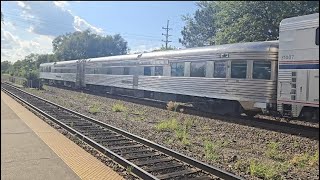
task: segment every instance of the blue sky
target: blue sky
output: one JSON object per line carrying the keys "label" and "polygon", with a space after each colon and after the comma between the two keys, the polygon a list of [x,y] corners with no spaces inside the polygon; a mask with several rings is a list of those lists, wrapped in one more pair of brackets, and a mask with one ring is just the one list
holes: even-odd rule
{"label": "blue sky", "polygon": [[106,34],[111,35],[118,33],[128,41],[128,45],[132,53],[142,51],[150,51],[161,46],[164,42],[160,41],[166,39],[161,34],[166,32],[161,28],[166,26],[167,20],[169,20],[169,27],[173,29],[169,31],[171,43],[168,44],[177,47],[182,47],[178,40],[181,36],[181,31],[183,27],[182,15],[192,14],[196,11],[197,7],[194,1],[140,1],[128,2],[130,1],[107,2],[99,1],[95,2],[85,1],[58,1],[44,2],[16,1],[8,2],[1,1],[1,11],[3,12],[5,22],[1,27],[1,61],[8,60],[13,62],[31,53],[51,53],[52,49],[51,45],[52,39],[58,35],[78,30],[84,30],[88,28],[94,32],[102,35]]}

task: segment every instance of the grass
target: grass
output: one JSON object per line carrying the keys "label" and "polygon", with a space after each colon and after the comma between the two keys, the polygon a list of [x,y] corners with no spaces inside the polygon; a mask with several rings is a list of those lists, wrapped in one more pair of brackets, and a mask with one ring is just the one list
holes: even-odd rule
{"label": "grass", "polygon": [[293,157],[290,162],[292,165],[297,166],[301,168],[305,168],[307,166],[318,166],[319,164],[319,152],[317,152],[313,155],[309,155],[308,153],[298,154]]}
{"label": "grass", "polygon": [[177,119],[178,118],[173,117],[172,118],[162,121],[155,126],[158,131],[172,131],[175,133],[175,137],[184,145],[188,145],[190,144],[189,139],[189,131],[193,124],[193,120],[189,119],[185,120],[183,123],[179,123]]}
{"label": "grass", "polygon": [[278,161],[282,161],[282,162],[286,160],[286,156],[279,151],[279,146],[280,144],[276,142],[269,142],[267,145],[267,149],[265,153],[267,157],[269,157],[274,160]]}
{"label": "grass", "polygon": [[187,145],[191,144],[190,143],[188,139],[189,139],[189,137],[188,130],[186,125],[182,126],[182,127],[180,126],[175,130],[175,134],[179,141],[180,140],[183,143],[181,144]]}
{"label": "grass", "polygon": [[129,166],[126,168],[126,172],[129,174],[133,173],[132,172],[133,167],[131,166]]}
{"label": "grass", "polygon": [[163,131],[167,130],[171,131],[170,130],[174,131],[174,130],[178,129],[179,124],[178,123],[177,119],[175,118],[170,118],[172,119],[165,120],[161,122],[156,125],[156,129],[159,131]]}
{"label": "grass", "polygon": [[89,113],[93,114],[94,115],[100,112],[100,106],[98,104],[94,104],[90,106],[89,109]]}
{"label": "grass", "polygon": [[126,110],[125,106],[121,103],[115,103],[112,107],[112,111],[117,112],[122,112],[126,111]]}
{"label": "grass", "polygon": [[220,157],[219,152],[219,150],[223,147],[227,146],[230,143],[227,141],[217,141],[213,142],[206,140],[205,139],[204,144],[205,157],[210,160],[215,161]]}
{"label": "grass", "polygon": [[250,163],[249,167],[249,171],[252,176],[258,177],[264,179],[283,179],[281,174],[287,172],[289,168],[290,164],[286,162],[285,163],[273,162],[268,163],[266,162],[259,162],[256,160],[251,160]]}

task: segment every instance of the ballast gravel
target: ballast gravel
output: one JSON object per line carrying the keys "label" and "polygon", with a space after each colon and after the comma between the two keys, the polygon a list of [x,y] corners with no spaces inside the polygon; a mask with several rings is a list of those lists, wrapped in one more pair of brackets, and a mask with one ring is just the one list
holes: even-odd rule
{"label": "ballast gravel", "polygon": [[[101,121],[147,139],[204,162],[216,167],[218,167],[247,179],[319,179],[319,141],[293,135],[222,121],[218,119],[213,119],[180,113],[133,103],[113,99],[54,87],[47,86],[46,90],[24,89],[33,94]],[[164,129],[160,130],[156,128],[162,122],[171,120],[169,119],[176,119],[177,124],[185,124],[189,123],[189,129],[182,125],[182,131],[176,130]],[[112,108],[120,104],[126,108],[120,112],[115,112]],[[311,124],[317,128],[318,125]]]}

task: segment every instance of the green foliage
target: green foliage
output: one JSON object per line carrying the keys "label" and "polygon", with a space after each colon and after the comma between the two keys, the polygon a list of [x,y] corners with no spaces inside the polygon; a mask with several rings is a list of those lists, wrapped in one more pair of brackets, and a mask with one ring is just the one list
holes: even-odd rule
{"label": "green foliage", "polygon": [[186,24],[181,32],[183,38],[178,40],[182,44],[186,47],[197,47],[207,45],[214,45],[214,39],[216,32],[215,15],[217,10],[216,3],[215,1],[210,2],[206,1],[202,1],[196,3],[199,8],[195,13],[193,18],[189,14],[187,15],[182,17]]}
{"label": "green foliage", "polygon": [[159,49],[156,49],[151,52],[155,52],[160,51],[175,50],[177,48],[175,47],[168,46],[166,49],[165,46],[161,45],[163,46]]}
{"label": "green foliage", "polygon": [[252,160],[250,163],[250,168],[249,166],[250,173],[253,177],[254,176],[264,179],[282,179],[282,178],[281,174],[288,171],[288,170],[290,166],[288,163],[273,163],[259,162],[255,160]]}
{"label": "green foliage", "polygon": [[125,106],[121,103],[117,103],[112,106],[112,111],[117,112],[121,112],[126,111],[126,110]]}
{"label": "green foliage", "polygon": [[266,153],[267,156],[274,160],[280,161],[284,161],[286,159],[285,155],[281,154],[281,152],[279,150],[279,143],[275,142],[271,142],[267,144],[267,148]]}
{"label": "green foliage", "polygon": [[179,127],[175,130],[175,134],[178,139],[178,140],[182,142],[182,144],[186,145],[190,144],[188,139],[189,139],[188,129],[186,125],[182,125],[184,126],[177,126]]}
{"label": "green foliage", "polygon": [[126,172],[129,174],[133,173],[132,172],[133,167],[131,166],[129,166],[126,168]]}
{"label": "green foliage", "polygon": [[230,143],[227,141],[218,141],[220,140],[213,142],[206,140],[205,139],[204,144],[205,157],[210,160],[215,161],[220,157],[219,152],[219,150],[223,147],[227,146]]}
{"label": "green foliage", "polygon": [[155,127],[158,131],[172,131],[174,132],[177,139],[184,145],[189,145],[189,131],[191,127],[193,124],[193,120],[189,119],[185,120],[183,123],[179,123],[177,119],[175,118],[172,118],[165,120],[158,123]]}
{"label": "green foliage", "polygon": [[9,70],[12,65],[11,62],[7,61],[2,61],[1,64],[1,74],[5,73],[9,73]]}
{"label": "green foliage", "polygon": [[218,148],[216,144],[215,146],[215,144],[211,142],[206,140],[205,142],[204,140],[204,146],[205,156],[207,159],[215,161],[216,160],[219,158],[219,153],[218,155],[217,148]]}
{"label": "green foliage", "polygon": [[297,166],[301,168],[303,168],[307,166],[317,166],[319,163],[319,152],[317,152],[313,155],[312,156],[307,153],[299,154],[294,156],[291,161],[290,161],[292,165]]}
{"label": "green foliage", "polygon": [[176,130],[178,127],[178,122],[176,118],[170,118],[172,119],[165,120],[161,122],[156,125],[156,129],[160,131],[167,130]]}
{"label": "green foliage", "polygon": [[127,42],[118,34],[111,36],[109,35],[105,36],[101,36],[90,32],[90,29],[85,31],[81,32],[68,33],[64,35],[59,36],[53,40],[52,44],[54,53],[60,61],[65,60],[81,59],[98,57],[119,55],[126,54],[128,49],[127,46]]}
{"label": "green foliage", "polygon": [[195,47],[207,45],[221,44],[258,41],[274,40],[278,39],[279,33],[279,27],[280,21],[286,18],[305,15],[319,12],[319,1],[210,1],[212,2],[202,1],[196,4],[200,7],[195,13],[193,17],[189,16],[184,16],[183,18],[186,24],[181,32],[183,37],[184,38],[179,40],[185,47]]}
{"label": "green foliage", "polygon": [[312,166],[318,166],[319,164],[319,151],[317,151],[314,155],[309,158],[309,165]]}
{"label": "green foliage", "polygon": [[89,113],[93,114],[94,115],[100,112],[100,106],[99,105],[95,103],[96,104],[91,105],[89,108]]}

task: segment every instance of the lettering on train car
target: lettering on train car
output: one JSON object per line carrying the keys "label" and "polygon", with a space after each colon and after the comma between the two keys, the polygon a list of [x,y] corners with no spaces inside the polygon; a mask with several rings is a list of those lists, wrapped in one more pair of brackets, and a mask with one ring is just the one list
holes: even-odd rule
{"label": "lettering on train car", "polygon": [[294,59],[294,55],[290,55],[292,54],[288,55],[285,55],[280,58],[283,60],[293,60]]}

